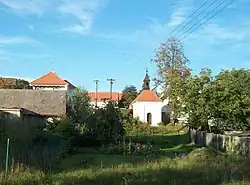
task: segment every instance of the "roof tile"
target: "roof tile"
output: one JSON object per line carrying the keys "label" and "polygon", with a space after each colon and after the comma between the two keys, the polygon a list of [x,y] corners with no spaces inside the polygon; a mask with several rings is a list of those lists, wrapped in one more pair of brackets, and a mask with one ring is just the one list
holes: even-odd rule
{"label": "roof tile", "polygon": [[151,90],[143,90],[137,97],[133,102],[161,102],[162,100]]}
{"label": "roof tile", "polygon": [[59,77],[55,74],[57,73],[51,72],[31,82],[32,85],[65,85],[69,83],[63,80]]}
{"label": "roof tile", "polygon": [[[98,92],[97,95],[97,101],[101,101],[106,100],[104,99],[110,100],[110,92]],[[115,101],[119,101],[121,99],[122,93],[118,92],[112,92],[112,100]],[[91,99],[91,101],[96,101],[96,92],[90,92],[88,93]]]}

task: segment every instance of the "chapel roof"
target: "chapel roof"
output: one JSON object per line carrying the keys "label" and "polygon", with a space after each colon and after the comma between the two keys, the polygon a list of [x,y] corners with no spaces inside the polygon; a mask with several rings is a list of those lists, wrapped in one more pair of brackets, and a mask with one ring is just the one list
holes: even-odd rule
{"label": "chapel roof", "polygon": [[133,103],[136,102],[162,102],[162,100],[151,90],[145,90],[141,91],[141,92],[133,102]]}

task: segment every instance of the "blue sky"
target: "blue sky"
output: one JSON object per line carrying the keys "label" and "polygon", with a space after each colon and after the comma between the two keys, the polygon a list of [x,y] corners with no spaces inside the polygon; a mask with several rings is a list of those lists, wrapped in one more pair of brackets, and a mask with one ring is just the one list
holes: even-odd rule
{"label": "blue sky", "polygon": [[[157,70],[154,64],[149,62],[154,56],[154,51],[172,30],[183,21],[198,7],[206,0],[96,0],[0,0],[0,20],[1,24],[0,35],[0,76],[8,76],[21,77],[27,79],[34,79],[54,69],[61,77],[70,81],[75,85],[84,87],[91,91],[95,88],[93,80],[96,79],[100,80],[100,91],[109,91],[109,85],[106,79],[111,77],[116,79],[113,90],[120,91],[127,85],[136,85],[139,90],[147,67],[152,78]],[[250,0],[239,0],[184,40],[184,51],[190,62],[190,66],[196,74],[202,67],[209,67],[217,74],[221,69],[240,68],[250,68]],[[218,0],[218,4],[224,0]]]}

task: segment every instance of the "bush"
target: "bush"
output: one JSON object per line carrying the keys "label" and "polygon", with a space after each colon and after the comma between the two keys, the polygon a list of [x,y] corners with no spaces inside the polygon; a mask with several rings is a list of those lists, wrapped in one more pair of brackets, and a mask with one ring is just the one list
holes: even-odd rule
{"label": "bush", "polygon": [[157,147],[154,145],[150,143],[145,143],[137,142],[129,140],[124,141],[119,144],[113,145],[109,145],[100,149],[99,152],[106,154],[117,155],[138,155],[142,156],[163,155],[164,153],[164,151],[162,151]]}
{"label": "bush", "polygon": [[109,102],[105,108],[101,108],[94,111],[96,112],[91,116],[87,125],[90,135],[94,138],[101,143],[105,144],[106,143],[117,143],[117,142],[122,140],[123,136],[125,135],[125,131],[123,127],[122,115],[119,109],[117,108],[115,103],[111,102]]}

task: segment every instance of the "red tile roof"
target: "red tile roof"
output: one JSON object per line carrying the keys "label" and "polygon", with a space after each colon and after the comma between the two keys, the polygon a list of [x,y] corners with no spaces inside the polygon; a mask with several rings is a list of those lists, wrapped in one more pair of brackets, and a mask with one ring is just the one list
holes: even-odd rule
{"label": "red tile roof", "polygon": [[68,81],[67,83],[64,79],[63,81],[59,76],[57,76],[55,72],[51,72],[31,82],[32,85],[65,85],[70,83]]}
{"label": "red tile roof", "polygon": [[[110,92],[98,92],[97,95],[97,101],[103,101],[104,99],[109,100],[110,100]],[[112,100],[115,101],[119,101],[121,99],[122,93],[118,92],[112,92]],[[96,92],[90,92],[88,93],[91,99],[91,101],[96,101]]]}
{"label": "red tile roof", "polygon": [[143,90],[137,97],[133,102],[161,102],[162,100],[151,90]]}

